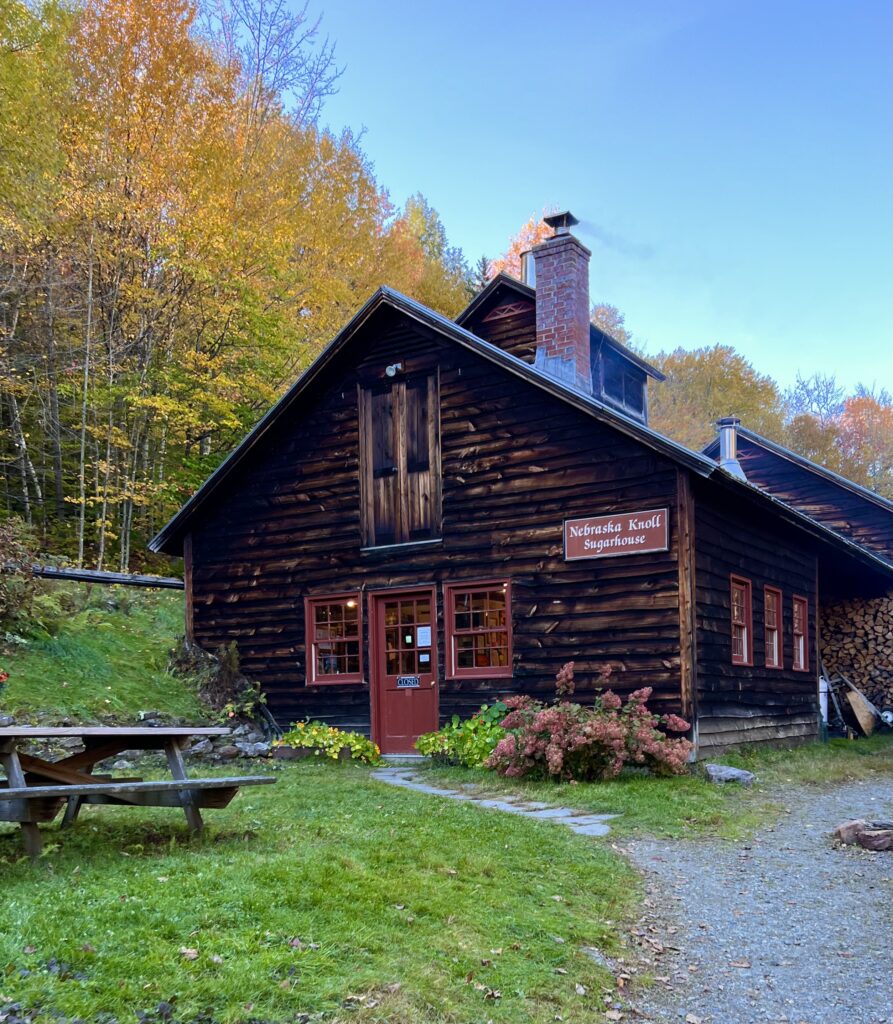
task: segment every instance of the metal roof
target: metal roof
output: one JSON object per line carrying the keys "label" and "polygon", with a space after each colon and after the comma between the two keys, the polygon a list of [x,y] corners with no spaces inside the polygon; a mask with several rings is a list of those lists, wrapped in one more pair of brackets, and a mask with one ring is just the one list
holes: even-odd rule
{"label": "metal roof", "polygon": [[[823,478],[834,484],[850,491],[861,497],[871,501],[888,511],[893,511],[893,501],[791,450],[740,425],[737,429],[738,434],[756,443],[770,451]],[[714,457],[714,451],[718,449],[719,441],[716,437],[703,449],[704,453]]]}
{"label": "metal roof", "polygon": [[182,538],[191,519],[263,439],[281,416],[294,406],[311,387],[328,364],[381,307],[389,307],[461,345],[518,377],[649,447],[704,478],[718,478],[762,505],[783,514],[784,518],[824,541],[842,549],[888,575],[893,575],[892,565],[758,488],[731,475],[705,454],[693,451],[639,422],[539,370],[500,348],[478,337],[455,322],[418,302],[386,286],[381,286],[287,392],[265,415],[229,456],[149,543],[150,549],[156,552],[180,553],[172,550]]}

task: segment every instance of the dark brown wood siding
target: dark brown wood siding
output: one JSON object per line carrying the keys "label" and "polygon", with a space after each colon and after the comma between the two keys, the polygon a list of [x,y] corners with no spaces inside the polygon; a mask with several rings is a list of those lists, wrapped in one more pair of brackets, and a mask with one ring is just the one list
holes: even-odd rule
{"label": "dark brown wood siding", "polygon": [[[534,304],[520,302],[516,300],[514,305],[525,307],[509,316],[501,316],[491,319],[486,319],[501,307],[498,300],[491,302],[464,325],[466,329],[494,345],[530,364],[534,364],[536,348],[536,317]],[[502,300],[503,308],[511,301],[510,297]]]}
{"label": "dark brown wood siding", "polygon": [[[815,652],[817,557],[799,532],[742,505],[706,483],[695,480],[693,490],[695,501],[696,617],[699,738],[701,756],[723,746],[756,741],[792,741],[817,735],[817,676]],[[752,582],[753,665],[732,665],[731,636],[730,581],[733,574]],[[764,586],[775,586],[783,591],[783,669],[765,667],[763,607]],[[809,599],[809,672],[792,671],[792,598],[795,594]]]}
{"label": "dark brown wood siding", "polygon": [[739,436],[738,457],[749,481],[843,535],[866,547],[893,558],[893,512],[854,492],[781,456],[744,436]]}
{"label": "dark brown wood siding", "polygon": [[[367,592],[389,587],[436,584],[438,594],[440,717],[471,713],[483,702],[508,692],[554,693],[554,675],[565,661],[576,661],[579,694],[585,699],[603,665],[613,665],[612,685],[621,692],[652,685],[656,709],[680,711],[680,669],[676,510],[677,469],[670,461],[486,361],[385,309],[371,320],[351,351],[363,353],[358,367],[345,352],[334,360],[318,383],[315,400],[277,428],[251,466],[236,472],[210,514],[193,530],[193,611],[195,640],[211,649],[235,639],[247,674],[264,684],[271,710],[282,723],[307,716],[368,732],[370,721],[368,684],[305,686],[304,598],[353,590]],[[439,372],[442,474],[442,539],[410,547],[361,552],[358,392],[393,362],[402,361],[407,373]],[[444,681],[443,583],[510,577],[513,597],[514,679]],[[672,541],[668,552],[568,563],[563,560],[562,523],[567,517],[669,507]],[[363,658],[368,673],[368,613]]]}

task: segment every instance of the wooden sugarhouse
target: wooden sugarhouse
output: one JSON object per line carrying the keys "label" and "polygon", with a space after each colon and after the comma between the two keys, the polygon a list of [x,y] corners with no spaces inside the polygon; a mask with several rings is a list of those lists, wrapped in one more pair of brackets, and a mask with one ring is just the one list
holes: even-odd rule
{"label": "wooden sugarhouse", "polygon": [[209,651],[235,640],[245,673],[262,684],[271,711],[282,724],[309,717],[370,734],[385,752],[410,752],[417,736],[499,697],[520,692],[550,696],[561,664],[575,662],[578,700],[592,694],[603,668],[611,665],[611,687],[621,693],[651,686],[651,708],[688,716],[700,754],[742,741],[793,741],[817,735],[820,615],[823,601],[878,598],[893,586],[893,506],[843,488],[840,494],[871,506],[872,526],[841,500],[840,516],[820,514],[797,487],[786,491],[736,458],[736,442],[749,438],[732,419],[722,422],[720,458],[687,449],[648,427],[648,387],[663,379],[658,371],[589,323],[589,251],[571,232],[575,219],[566,213],[549,219],[555,234],[530,252],[527,282],[498,274],[454,322],[387,287],[380,288],[151,544],[153,549],[185,558],[188,637]]}

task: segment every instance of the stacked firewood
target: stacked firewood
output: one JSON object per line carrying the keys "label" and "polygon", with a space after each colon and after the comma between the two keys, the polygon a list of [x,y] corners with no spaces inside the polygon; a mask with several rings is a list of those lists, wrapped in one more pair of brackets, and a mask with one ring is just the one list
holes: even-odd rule
{"label": "stacked firewood", "polygon": [[878,706],[893,706],[893,593],[881,598],[844,601],[821,609],[821,654],[826,671],[831,675],[838,673],[844,676]]}

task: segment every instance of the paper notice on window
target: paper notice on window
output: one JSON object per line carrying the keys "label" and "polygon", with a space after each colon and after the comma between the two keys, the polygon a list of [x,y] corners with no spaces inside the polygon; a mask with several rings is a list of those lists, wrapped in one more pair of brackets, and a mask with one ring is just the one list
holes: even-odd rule
{"label": "paper notice on window", "polygon": [[416,645],[418,648],[429,647],[431,646],[431,626],[418,626],[416,633]]}
{"label": "paper notice on window", "polygon": [[426,664],[430,663],[430,655],[425,653],[419,653],[419,660],[420,664]]}

